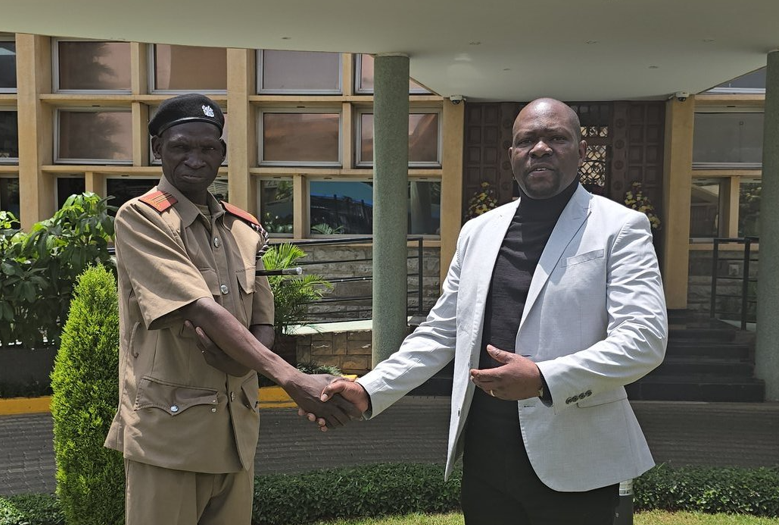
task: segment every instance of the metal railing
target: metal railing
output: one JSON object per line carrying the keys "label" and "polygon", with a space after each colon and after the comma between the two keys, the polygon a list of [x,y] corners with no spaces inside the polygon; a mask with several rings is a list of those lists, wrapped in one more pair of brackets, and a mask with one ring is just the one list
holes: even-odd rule
{"label": "metal railing", "polygon": [[[350,283],[368,283],[373,281],[372,266],[372,251],[373,237],[366,236],[331,239],[289,240],[273,239],[271,245],[289,242],[303,249],[310,257],[311,251],[306,248],[345,245],[370,245],[370,255],[359,257],[316,259],[305,258],[295,263],[304,268],[304,273],[315,273],[333,285],[333,292],[310,304],[319,308],[310,309],[307,318],[311,321],[321,322],[326,321],[351,321],[372,319],[372,292],[359,293],[359,287],[357,293],[339,293],[339,289],[348,288]],[[416,245],[409,248],[407,262],[416,260],[416,271],[407,272],[407,314],[413,316],[425,316],[432,305],[425,304],[424,281],[425,258],[424,253],[424,236],[408,236],[407,241]],[[364,263],[370,269],[362,272],[356,272],[349,276],[340,275],[335,269],[353,263]],[[342,308],[332,308],[337,305]],[[315,268],[309,272],[308,268]]]}
{"label": "metal railing", "polygon": [[[742,238],[713,238],[712,269],[712,274],[710,304],[710,317],[734,320],[740,320],[741,329],[745,330],[749,322],[756,322],[755,315],[749,305],[757,304],[756,294],[757,280],[756,272],[750,272],[751,263],[758,261],[757,257],[753,257],[752,245],[759,242],[759,237],[746,237]],[[720,244],[744,244],[743,256],[739,259],[731,258],[720,258]],[[729,289],[726,293],[718,292],[720,281],[741,281],[740,293],[732,293]],[[720,265],[721,261],[730,261],[727,275],[720,275]],[[739,305],[736,310],[722,305]],[[725,299],[721,303],[718,313],[718,299]],[[755,273],[754,278],[750,273]]]}

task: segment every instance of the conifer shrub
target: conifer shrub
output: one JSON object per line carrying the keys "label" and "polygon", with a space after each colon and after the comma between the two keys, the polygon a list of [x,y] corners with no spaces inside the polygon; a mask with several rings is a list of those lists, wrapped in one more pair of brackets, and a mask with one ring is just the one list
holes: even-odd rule
{"label": "conifer shrub", "polygon": [[103,444],[118,403],[118,379],[119,331],[116,281],[112,273],[103,266],[95,266],[87,269],[78,279],[52,375],[53,396],[51,409],[54,420],[54,443],[56,463],[57,496],[67,524],[92,525],[109,525],[122,522],[124,511],[124,469],[122,456],[115,451],[104,448]]}

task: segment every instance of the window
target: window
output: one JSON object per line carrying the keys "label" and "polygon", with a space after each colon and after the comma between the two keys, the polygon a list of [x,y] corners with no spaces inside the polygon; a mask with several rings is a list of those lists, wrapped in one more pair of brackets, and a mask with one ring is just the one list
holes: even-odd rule
{"label": "window", "polygon": [[721,188],[723,181],[718,179],[693,179],[691,197],[691,212],[690,237],[697,237],[711,238],[719,236],[721,205],[721,197],[722,193]]}
{"label": "window", "polygon": [[0,163],[18,163],[19,152],[18,141],[18,120],[16,111],[0,111]]}
{"label": "window", "polygon": [[[366,54],[356,55],[355,89],[357,93],[364,94],[371,94],[374,90],[374,56]],[[413,80],[409,78],[409,94],[431,94],[431,92]]]}
{"label": "window", "polygon": [[[123,176],[121,177],[111,177],[106,180],[106,195],[110,197],[109,204],[118,208],[128,201],[136,197],[143,195],[159,183],[159,178],[142,178]],[[215,180],[208,189],[219,200],[228,200],[227,178],[220,177]]]}
{"label": "window", "polygon": [[263,50],[258,52],[258,84],[260,93],[300,93],[341,94],[341,53],[286,51]]}
{"label": "window", "polygon": [[762,164],[763,128],[763,113],[733,112],[701,112],[695,114],[693,145],[693,168],[715,168],[719,169],[738,168],[759,168]]}
{"label": "window", "polygon": [[150,82],[152,91],[161,92],[195,91],[216,92],[225,92],[227,88],[227,49],[220,48],[155,44],[153,48],[151,75]]}
{"label": "window", "polygon": [[[222,133],[222,139],[229,145],[228,136],[228,116],[223,107],[222,109],[224,118],[225,120]],[[149,160],[152,165],[162,165],[161,159],[156,159],[151,145],[152,136],[149,136]],[[154,116],[158,108],[154,107],[149,110],[149,122]],[[225,159],[221,165],[226,167],[228,164],[228,154],[226,154]],[[148,122],[146,128],[148,130]]]}
{"label": "window", "polygon": [[340,113],[330,112],[305,113],[301,112],[263,112],[260,117],[261,130],[259,134],[261,138],[260,158],[263,165],[340,166]]}
{"label": "window", "polygon": [[291,235],[293,231],[293,181],[289,179],[260,180],[260,204],[261,216],[260,221],[267,232],[272,235]]}
{"label": "window", "polygon": [[742,180],[739,186],[739,205],[738,228],[738,234],[740,237],[751,236],[759,236],[761,191],[762,184],[760,180]]}
{"label": "window", "polygon": [[[368,235],[372,233],[373,183],[353,181],[327,181],[310,181],[310,215],[311,234],[351,234]],[[411,180],[408,187],[409,211],[408,234],[427,234],[436,235],[440,234],[440,182]]]}
{"label": "window", "polygon": [[63,207],[67,199],[72,195],[79,195],[85,192],[85,180],[83,176],[77,176],[73,177],[57,177],[57,196],[56,198],[57,210]]}
{"label": "window", "polygon": [[0,210],[13,213],[15,217],[19,218],[20,210],[19,183],[18,177],[8,177],[6,178],[0,178]]}
{"label": "window", "polygon": [[[440,132],[440,123],[439,112],[426,112],[424,113],[410,113],[409,118],[409,166],[418,167],[439,167],[441,155]],[[355,135],[360,138],[356,149],[357,157],[356,162],[357,166],[373,166],[373,113],[367,112],[358,113],[358,123],[359,129]]]}
{"label": "window", "polygon": [[58,110],[57,115],[57,138],[55,142],[55,160],[60,163],[77,163],[92,164],[96,163],[115,164],[131,163],[132,159],[132,117],[130,111],[120,110]]}
{"label": "window", "polygon": [[69,41],[57,40],[55,44],[55,91],[102,91],[125,92],[129,93],[131,89],[131,71],[130,44],[126,42],[78,41]]}
{"label": "window", "polygon": [[739,94],[764,93],[766,84],[766,69],[765,67],[741,76],[727,82],[723,83],[706,92],[708,93],[734,93]]}
{"label": "window", "polygon": [[17,88],[16,67],[16,48],[14,39],[5,40],[0,36],[0,93],[16,92]]}

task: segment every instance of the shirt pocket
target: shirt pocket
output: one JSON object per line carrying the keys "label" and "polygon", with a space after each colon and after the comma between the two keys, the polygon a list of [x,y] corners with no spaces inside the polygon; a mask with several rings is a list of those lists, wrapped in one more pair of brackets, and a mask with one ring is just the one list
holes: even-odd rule
{"label": "shirt pocket", "polygon": [[247,408],[256,412],[259,405],[259,385],[257,376],[253,374],[243,382],[241,387],[244,397],[244,404]]}
{"label": "shirt pocket", "polygon": [[252,317],[255,286],[255,271],[254,266],[250,268],[246,268],[236,271],[236,278],[239,284],[241,301],[244,315],[244,320],[246,325],[250,324]]}
{"label": "shirt pocket", "polygon": [[180,385],[146,376],[140,380],[134,408],[136,411],[149,408],[156,408],[164,411],[173,416],[180,414],[193,407],[200,406],[216,406],[218,402],[217,391],[209,388]]}
{"label": "shirt pocket", "polygon": [[565,258],[562,260],[561,267],[568,267],[580,264],[597,259],[601,259],[604,257],[605,251],[604,249],[599,249],[588,252]]}

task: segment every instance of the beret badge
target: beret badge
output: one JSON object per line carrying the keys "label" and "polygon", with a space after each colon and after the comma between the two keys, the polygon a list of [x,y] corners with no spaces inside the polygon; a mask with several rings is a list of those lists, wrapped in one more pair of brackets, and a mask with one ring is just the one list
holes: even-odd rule
{"label": "beret badge", "polygon": [[202,105],[202,109],[205,116],[213,118],[215,116],[213,108],[207,105]]}

